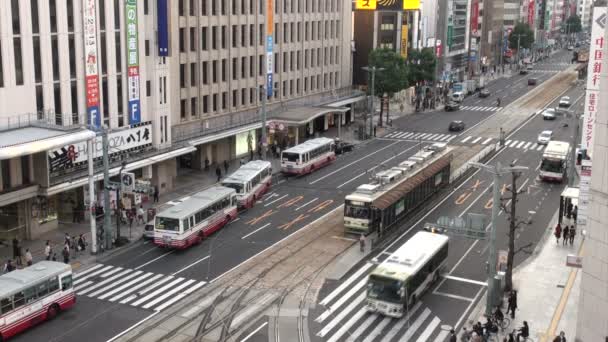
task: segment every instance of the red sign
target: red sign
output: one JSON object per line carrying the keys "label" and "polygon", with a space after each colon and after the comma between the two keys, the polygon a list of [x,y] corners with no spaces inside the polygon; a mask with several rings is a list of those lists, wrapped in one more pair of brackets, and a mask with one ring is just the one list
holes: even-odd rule
{"label": "red sign", "polygon": [[475,34],[477,34],[478,28],[479,8],[479,4],[478,0],[473,0],[472,10],[471,19],[471,31]]}
{"label": "red sign", "polygon": [[529,0],[528,9],[528,24],[530,27],[534,27],[535,9],[535,1],[533,0]]}
{"label": "red sign", "polygon": [[87,107],[95,107],[99,105],[99,96],[98,75],[96,74],[94,75],[90,75],[86,76],[86,93]]}
{"label": "red sign", "polygon": [[442,53],[442,45],[440,40],[437,40],[436,47],[436,57],[441,57]]}

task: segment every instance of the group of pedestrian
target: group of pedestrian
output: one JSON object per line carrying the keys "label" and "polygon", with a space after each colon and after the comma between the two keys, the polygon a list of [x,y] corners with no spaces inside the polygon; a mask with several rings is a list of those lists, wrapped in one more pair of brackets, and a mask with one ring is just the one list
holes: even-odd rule
{"label": "group of pedestrian", "polygon": [[554,234],[556,238],[556,243],[559,244],[560,237],[562,240],[562,245],[567,245],[568,243],[573,246],[574,239],[576,235],[576,229],[574,225],[569,225],[571,226],[565,225],[563,229],[559,223],[555,226]]}

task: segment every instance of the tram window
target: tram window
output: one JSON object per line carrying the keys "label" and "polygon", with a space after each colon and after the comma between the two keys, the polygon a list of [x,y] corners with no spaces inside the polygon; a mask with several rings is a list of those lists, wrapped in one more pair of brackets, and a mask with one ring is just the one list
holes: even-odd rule
{"label": "tram window", "polygon": [[188,229],[189,229],[188,223],[189,225],[188,219],[184,219],[182,222],[183,228],[184,231]]}
{"label": "tram window", "polygon": [[37,285],[37,292],[39,296],[46,296],[48,293],[49,288],[48,287],[48,281],[46,281]]}
{"label": "tram window", "polygon": [[195,216],[191,216],[190,219],[190,227],[194,227],[195,226],[194,217]]}

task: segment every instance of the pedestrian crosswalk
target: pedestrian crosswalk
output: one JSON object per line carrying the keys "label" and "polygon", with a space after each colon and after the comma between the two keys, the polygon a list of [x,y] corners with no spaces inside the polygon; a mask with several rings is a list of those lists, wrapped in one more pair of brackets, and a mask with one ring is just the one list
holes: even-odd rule
{"label": "pedestrian crosswalk", "polygon": [[[498,139],[485,137],[468,136],[452,134],[428,133],[414,132],[394,131],[385,135],[383,138],[390,139],[405,140],[431,142],[449,142],[455,144],[466,144],[477,145],[475,144],[488,145],[498,143]],[[536,151],[542,151],[546,146],[537,144],[539,143],[522,140],[506,140],[504,146],[508,148],[515,148],[523,150]]]}
{"label": "pedestrian crosswalk", "polygon": [[502,107],[486,106],[463,106],[459,109],[463,110],[476,111],[498,111],[502,109]]}
{"label": "pedestrian crosswalk", "polygon": [[367,276],[374,264],[367,263],[349,277],[319,302],[319,307],[325,308],[321,314],[313,313],[313,333],[324,341],[331,342],[349,342],[353,341],[374,342],[393,342],[410,341],[421,342],[425,341],[444,342],[449,332],[446,328],[441,326],[441,319],[420,301],[408,310],[407,316],[397,319],[367,311],[365,304]]}
{"label": "pedestrian crosswalk", "polygon": [[74,286],[77,295],[84,296],[156,311],[161,311],[207,284],[206,282],[169,275],[157,274],[134,269],[124,268],[112,265],[97,264],[81,272],[74,274]]}

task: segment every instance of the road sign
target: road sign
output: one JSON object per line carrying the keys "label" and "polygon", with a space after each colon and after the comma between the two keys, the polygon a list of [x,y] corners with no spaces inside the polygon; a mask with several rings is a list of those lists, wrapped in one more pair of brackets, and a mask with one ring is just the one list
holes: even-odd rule
{"label": "road sign", "polygon": [[130,172],[123,172],[120,176],[121,183],[121,187],[123,192],[128,194],[132,193],[135,185],[135,174]]}
{"label": "road sign", "polygon": [[453,41],[453,26],[448,26],[447,37],[447,46],[451,48]]}

